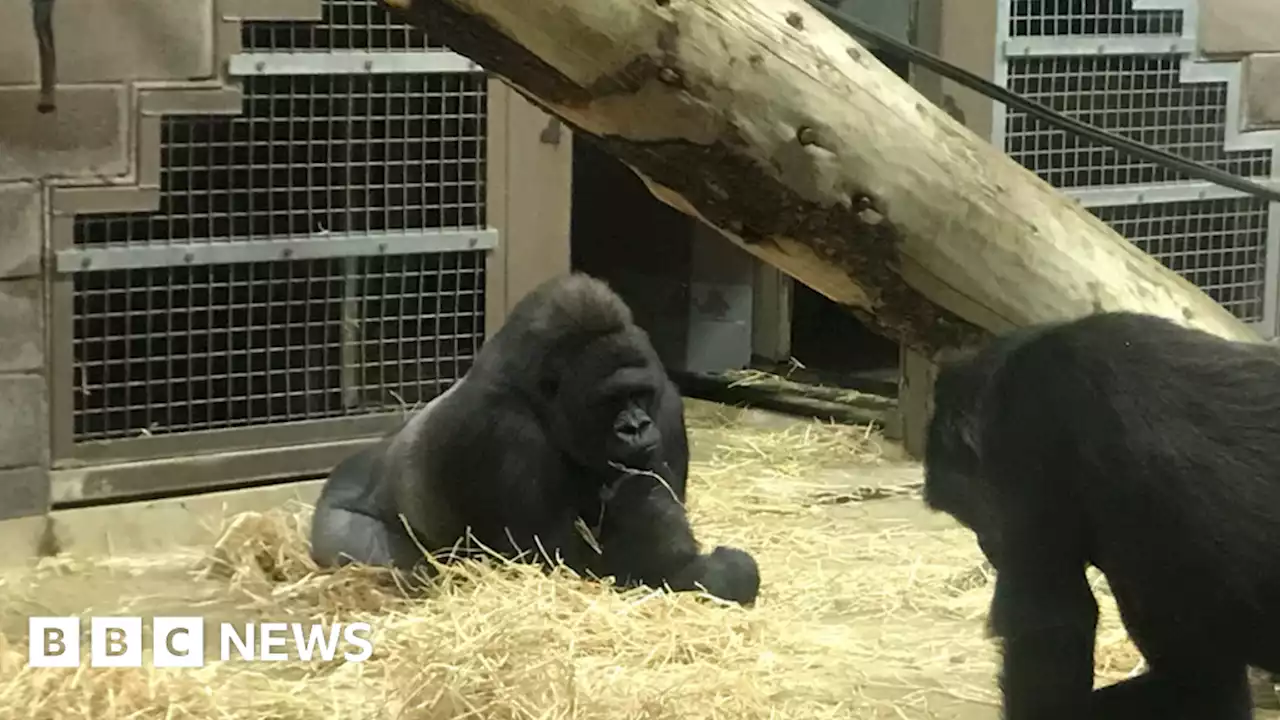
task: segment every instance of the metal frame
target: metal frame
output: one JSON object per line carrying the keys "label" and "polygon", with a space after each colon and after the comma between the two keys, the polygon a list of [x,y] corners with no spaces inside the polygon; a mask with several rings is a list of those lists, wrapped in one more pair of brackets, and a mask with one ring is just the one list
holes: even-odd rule
{"label": "metal frame", "polygon": [[[507,186],[510,138],[508,123],[510,109],[511,91],[501,80],[491,77],[487,83],[488,103],[486,135],[488,140],[486,187],[488,201],[486,210],[489,227],[508,228],[506,200],[509,190]],[[507,294],[507,242],[501,242],[487,253],[485,300],[486,340],[492,337],[502,325],[510,304]]]}
{"label": "metal frame", "polygon": [[[1203,57],[1197,50],[1199,0],[1131,0],[1135,11],[1178,11],[1183,13],[1181,33],[1177,36],[1135,36],[1009,37],[1012,0],[997,0],[994,82],[1005,87],[1009,84],[1009,60],[1014,57],[1120,55],[1137,54],[1171,55],[1180,57],[1179,83],[1221,83],[1226,85],[1226,131],[1223,149],[1229,151],[1268,150],[1272,152],[1271,174],[1262,181],[1280,188],[1280,130],[1242,131],[1243,63],[1239,60],[1220,62]],[[1245,197],[1238,191],[1197,181],[1109,187],[1066,188],[1060,191],[1087,207],[1138,205]],[[1267,233],[1264,252],[1262,320],[1249,323],[1268,337],[1280,331],[1280,204],[1270,202]],[[1008,110],[1002,103],[993,103],[991,141],[996,147],[1006,149]]]}
{"label": "metal frame", "polygon": [[346,75],[369,74],[446,74],[484,71],[480,65],[458,54],[444,51],[402,52],[370,52],[344,51],[331,53],[266,53],[258,52],[238,53],[228,59],[228,74],[233,77],[261,75]]}
{"label": "metal frame", "polygon": [[54,507],[107,500],[119,501],[179,493],[208,492],[310,476],[322,476],[350,454],[374,442],[394,424],[388,423],[377,435],[362,438],[336,435],[328,442],[290,444],[257,442],[238,451],[192,456],[183,451],[153,459],[132,458],[118,463],[54,469],[49,478],[51,501]]}
{"label": "metal frame", "polygon": [[56,253],[56,266],[59,273],[137,268],[149,268],[288,260],[362,257],[495,249],[498,245],[499,233],[493,229],[483,230],[446,230],[405,233],[375,232],[352,234],[333,234],[275,240],[237,239],[229,242],[145,247],[81,248],[61,250]]}
{"label": "metal frame", "polygon": [[1022,37],[1003,40],[1004,57],[1047,55],[1052,56],[1097,55],[1142,55],[1189,54],[1195,51],[1195,40],[1187,38],[1141,37],[1111,38],[1098,38],[1086,36],[1072,37]]}
{"label": "metal frame", "polygon": [[[195,490],[208,491],[282,479],[322,475],[349,454],[372,443],[399,424],[404,416],[394,412],[157,436],[76,443],[72,436],[73,387],[69,382],[52,383],[53,429],[51,440],[55,467],[50,476],[52,502],[56,505],[111,500]],[[500,80],[491,78],[488,121],[489,156],[485,187],[494,201],[488,209],[489,225],[494,228],[505,228],[509,133],[507,126],[510,92]],[[51,366],[53,378],[73,373],[72,276],[62,274],[54,276],[51,307],[61,310],[53,312]],[[485,305],[486,337],[491,337],[503,323],[507,309],[506,244],[497,242],[486,254]]]}
{"label": "metal frame", "polygon": [[[85,271],[327,258],[344,258],[482,250],[484,334],[490,337],[503,322],[507,307],[506,248],[499,238],[505,223],[509,95],[501,80],[487,81],[486,168],[482,176],[487,228],[316,235],[265,240],[220,238],[218,242],[126,247],[89,247],[72,245],[75,213],[155,210],[158,199],[157,170],[148,165],[158,163],[158,114],[147,115],[148,98],[139,98],[133,133],[138,145],[137,186],[114,188],[58,188],[65,196],[49,225],[55,264],[49,292],[50,377],[70,379],[75,371],[73,304],[76,272]],[[207,490],[249,482],[322,474],[355,448],[373,441],[402,421],[403,413],[397,411],[130,438],[78,441],[74,437],[74,382],[50,382],[52,481],[54,503],[84,502],[196,489]],[[276,53],[238,53],[228,58],[229,75],[320,75],[481,73],[481,67],[449,51]]]}

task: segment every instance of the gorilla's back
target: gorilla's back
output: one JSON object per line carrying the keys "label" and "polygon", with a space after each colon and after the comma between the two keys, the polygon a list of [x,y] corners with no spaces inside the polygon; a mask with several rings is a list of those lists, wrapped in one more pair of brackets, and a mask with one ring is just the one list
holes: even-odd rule
{"label": "gorilla's back", "polygon": [[465,534],[465,528],[458,522],[456,509],[447,506],[448,492],[442,491],[442,484],[462,478],[442,478],[430,473],[425,453],[428,447],[426,440],[431,432],[447,432],[447,428],[432,428],[432,420],[441,407],[456,399],[465,381],[464,377],[415,413],[389,441],[382,459],[383,476],[380,483],[387,489],[388,510],[393,515],[386,520],[398,524],[402,522],[396,513],[403,514],[419,542],[431,551],[449,546]]}

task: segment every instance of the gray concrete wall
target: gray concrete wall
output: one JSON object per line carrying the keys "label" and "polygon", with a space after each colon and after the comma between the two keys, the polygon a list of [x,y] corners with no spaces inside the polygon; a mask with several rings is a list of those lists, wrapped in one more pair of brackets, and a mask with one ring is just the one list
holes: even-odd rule
{"label": "gray concrete wall", "polygon": [[744,250],[723,238],[717,230],[700,222],[695,222],[690,243],[688,327],[684,369],[693,372],[716,372],[747,367],[751,360],[752,344],[755,268],[759,261]]}
{"label": "gray concrete wall", "polygon": [[1280,4],[1272,0],[1200,0],[1199,40],[1201,49],[1207,54],[1229,56],[1238,56],[1256,53],[1280,53]]}
{"label": "gray concrete wall", "polygon": [[1199,44],[1202,51],[1210,56],[1226,58],[1243,58],[1245,65],[1245,129],[1280,128],[1280,3],[1275,0],[1200,0]]}
{"label": "gray concrete wall", "polygon": [[[1280,52],[1255,54],[1246,59],[1245,72],[1245,121],[1247,129],[1280,128]],[[1280,20],[1277,20],[1272,32],[1280,42]],[[1280,1],[1276,7],[1280,10]]]}
{"label": "gray concrete wall", "polygon": [[37,111],[39,65],[29,2],[0,2],[0,406],[6,410],[0,418],[0,519],[43,514],[50,508],[50,384],[71,379],[49,377],[49,296],[56,281],[49,261],[59,227],[68,232],[75,211],[154,209],[157,201],[160,115],[169,112],[239,112],[239,94],[220,77],[226,56],[238,50],[241,19],[319,19],[320,0],[131,0],[127,2],[57,2],[54,23],[58,77],[55,112],[42,114]]}

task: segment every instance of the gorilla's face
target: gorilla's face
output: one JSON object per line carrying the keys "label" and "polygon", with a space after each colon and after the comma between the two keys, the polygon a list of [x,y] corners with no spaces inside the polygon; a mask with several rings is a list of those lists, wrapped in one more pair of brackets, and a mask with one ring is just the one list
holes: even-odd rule
{"label": "gorilla's face", "polygon": [[925,503],[932,509],[946,513],[975,534],[980,547],[990,563],[998,569],[999,543],[999,529],[992,511],[992,503],[987,485],[982,481],[979,431],[976,414],[977,388],[955,383],[956,377],[941,374],[935,386],[935,409],[928,426],[924,462],[925,478],[923,495]]}
{"label": "gorilla's face", "polygon": [[649,461],[659,450],[661,438],[659,428],[654,420],[656,397],[650,389],[643,389],[633,393],[624,393],[616,399],[601,403],[599,421],[603,422],[608,418],[612,419],[609,435],[605,442],[605,453],[608,460],[629,466],[647,467]]}
{"label": "gorilla's face", "polygon": [[595,342],[558,369],[558,378],[552,398],[554,421],[564,451],[589,468],[603,469],[611,463],[649,470],[653,458],[660,453],[661,433],[656,421],[657,407],[667,380],[661,366],[630,333],[618,333]]}
{"label": "gorilla's face", "polygon": [[924,501],[931,509],[946,513],[975,534],[978,544],[990,563],[998,569],[999,533],[991,511],[986,489],[980,479],[977,453],[955,434],[935,433],[931,430],[926,447]]}

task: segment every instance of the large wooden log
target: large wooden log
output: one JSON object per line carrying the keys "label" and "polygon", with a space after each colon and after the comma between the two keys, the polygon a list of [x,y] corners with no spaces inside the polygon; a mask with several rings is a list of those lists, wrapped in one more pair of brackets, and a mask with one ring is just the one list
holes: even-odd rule
{"label": "large wooden log", "polygon": [[1078,316],[1099,309],[1128,309],[1157,314],[1230,338],[1257,340],[1256,335],[1205,294],[1134,247],[1099,220],[938,109],[802,0],[384,0],[410,21],[488,69],[639,173],[661,200],[712,225],[748,251],[846,307],[881,333],[925,354],[1024,324]]}

